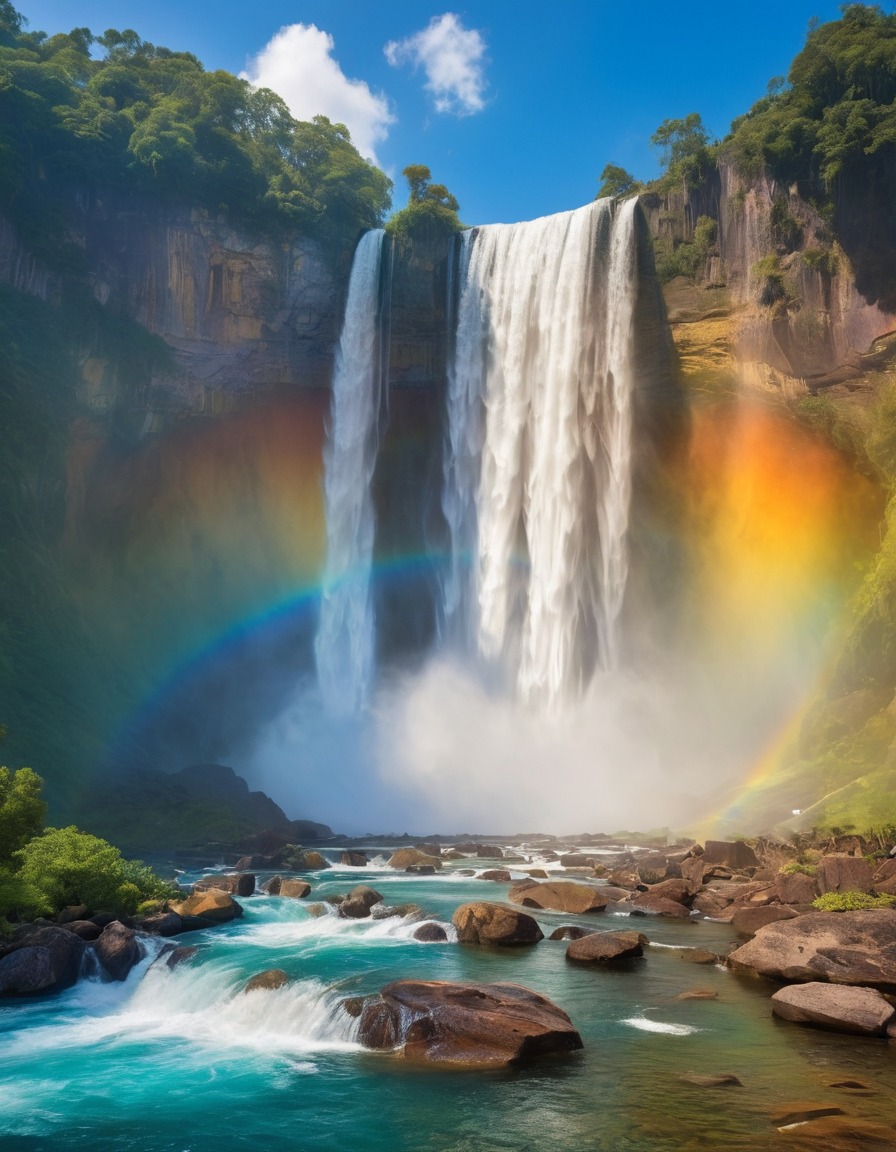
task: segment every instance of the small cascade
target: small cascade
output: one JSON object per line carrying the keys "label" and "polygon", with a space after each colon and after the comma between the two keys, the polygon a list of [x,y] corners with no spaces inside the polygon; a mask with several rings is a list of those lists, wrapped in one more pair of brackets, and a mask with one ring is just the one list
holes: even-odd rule
{"label": "small cascade", "polygon": [[371,487],[379,443],[379,419],[384,400],[384,381],[387,375],[387,342],[383,339],[380,301],[385,232],[380,228],[366,233],[360,240],[353,260],[344,320],[334,370],[330,428],[325,454],[325,503],[327,534],[327,553],[318,632],[315,645],[318,680],[326,706],[333,713],[356,713],[365,703],[373,676],[375,640],[370,585],[374,540],[374,514]]}
{"label": "small cascade", "polygon": [[601,200],[577,210],[521,224],[480,227],[463,235],[459,262],[456,342],[449,371],[443,507],[451,538],[451,560],[444,584],[444,610],[448,627],[484,659],[508,667],[523,700],[552,704],[577,695],[597,669],[613,669],[619,661],[619,622],[628,574],[627,538],[631,497],[632,341],[637,282],[636,201]]}

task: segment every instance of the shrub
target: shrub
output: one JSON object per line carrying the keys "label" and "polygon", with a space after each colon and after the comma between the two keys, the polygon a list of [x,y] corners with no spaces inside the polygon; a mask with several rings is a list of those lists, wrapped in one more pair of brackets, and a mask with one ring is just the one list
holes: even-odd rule
{"label": "shrub", "polygon": [[892,908],[896,900],[896,896],[883,894],[876,896],[866,893],[855,891],[829,892],[815,899],[812,906],[821,911],[834,912]]}
{"label": "shrub", "polygon": [[811,864],[802,863],[798,861],[792,861],[782,866],[779,870],[779,874],[786,875],[790,875],[799,873],[809,876],[815,876],[817,869],[815,865]]}

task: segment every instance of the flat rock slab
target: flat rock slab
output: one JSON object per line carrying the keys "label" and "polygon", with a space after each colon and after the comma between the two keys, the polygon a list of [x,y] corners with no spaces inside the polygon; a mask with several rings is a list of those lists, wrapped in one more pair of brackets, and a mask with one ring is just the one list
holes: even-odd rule
{"label": "flat rock slab", "polygon": [[880,1124],[852,1117],[836,1115],[812,1120],[784,1129],[790,1147],[807,1152],[817,1152],[822,1149],[826,1152],[892,1152],[896,1145],[896,1129]]}
{"label": "flat rock slab", "polygon": [[522,906],[576,914],[581,914],[604,911],[610,899],[597,889],[585,884],[580,884],[573,881],[549,881],[541,883],[533,882],[524,887],[520,886],[512,889],[508,895],[509,900]]}
{"label": "flat rock slab", "polygon": [[581,1038],[567,1014],[545,997],[520,985],[505,983],[484,984],[419,981],[396,981],[383,988],[378,998],[364,1002],[359,1029],[360,1041],[369,1048],[390,1050],[412,1061],[471,1067],[492,1067],[518,1064],[548,1054],[568,1052],[583,1048]]}
{"label": "flat rock slab", "polygon": [[536,921],[526,914],[504,906],[485,902],[475,902],[458,906],[452,918],[452,922],[457,930],[459,942],[503,946],[534,944],[543,939],[543,935]]}
{"label": "flat rock slab", "polygon": [[752,939],[729,955],[728,963],[734,970],[757,974],[784,982],[824,981],[892,990],[896,988],[896,910],[881,910],[834,913],[816,912],[768,925],[760,929]]}
{"label": "flat rock slab", "polygon": [[811,982],[782,988],[772,996],[772,1009],[776,1016],[795,1022],[845,1032],[868,1035],[886,1035],[888,1025],[896,1015],[896,1011],[877,990],[818,982]]}
{"label": "flat rock slab", "polygon": [[769,924],[784,920],[793,919],[797,914],[792,908],[780,905],[768,905],[757,907],[739,907],[735,912],[731,921],[734,929],[744,935],[753,935],[761,928]]}
{"label": "flat rock slab", "polygon": [[183,917],[197,917],[207,922],[223,923],[242,916],[243,908],[228,893],[214,888],[191,896],[181,903],[171,904],[171,910]]}
{"label": "flat rock slab", "polygon": [[659,916],[669,918],[686,919],[690,918],[689,910],[679,902],[647,892],[629,901],[629,914],[633,916]]}
{"label": "flat rock slab", "polygon": [[619,960],[642,956],[644,945],[650,942],[644,934],[634,931],[620,931],[618,932],[597,932],[588,934],[572,941],[567,948],[566,955],[567,960],[582,963],[608,963]]}

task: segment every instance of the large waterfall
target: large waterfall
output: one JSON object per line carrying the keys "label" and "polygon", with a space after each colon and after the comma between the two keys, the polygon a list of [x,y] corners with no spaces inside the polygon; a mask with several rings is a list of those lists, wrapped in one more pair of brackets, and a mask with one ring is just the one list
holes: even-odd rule
{"label": "large waterfall", "polygon": [[519,224],[482,227],[463,234],[461,242],[456,340],[448,381],[448,422],[443,507],[451,538],[451,562],[444,586],[447,627],[487,661],[508,667],[523,700],[551,704],[576,695],[597,668],[612,669],[619,659],[619,622],[628,573],[627,537],[631,496],[632,362],[634,308],[637,290],[636,202],[602,200],[577,210]]}
{"label": "large waterfall", "polygon": [[372,680],[375,642],[370,583],[374,541],[374,517],[371,487],[379,443],[379,418],[383,395],[384,360],[381,336],[380,290],[385,232],[379,228],[366,233],[359,242],[352,266],[345,315],[336,359],[332,391],[331,422],[325,456],[325,503],[327,534],[327,554],[318,632],[315,648],[319,684],[327,707],[333,712],[354,712],[364,703]]}

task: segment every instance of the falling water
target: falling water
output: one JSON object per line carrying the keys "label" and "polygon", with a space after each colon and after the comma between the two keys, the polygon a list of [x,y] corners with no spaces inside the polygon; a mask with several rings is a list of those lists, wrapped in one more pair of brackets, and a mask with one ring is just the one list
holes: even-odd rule
{"label": "falling water", "polygon": [[632,333],[637,282],[635,200],[619,205],[604,199],[584,208],[520,224],[475,228],[462,238],[456,344],[448,385],[448,425],[443,506],[451,537],[452,559],[444,591],[446,620],[470,639],[481,657],[510,666],[523,699],[551,704],[577,694],[597,668],[612,669],[619,660],[619,621],[628,573],[627,537],[631,496]]}
{"label": "falling water", "polygon": [[315,648],[319,684],[327,707],[334,712],[356,712],[365,702],[372,678],[374,658],[374,624],[370,593],[370,579],[374,539],[374,515],[371,486],[378,447],[378,428],[383,390],[383,352],[380,331],[380,286],[385,232],[379,228],[366,233],[359,242],[352,267],[345,313],[333,378],[331,422],[325,456],[325,501],[327,532],[327,554],[318,633]]}

